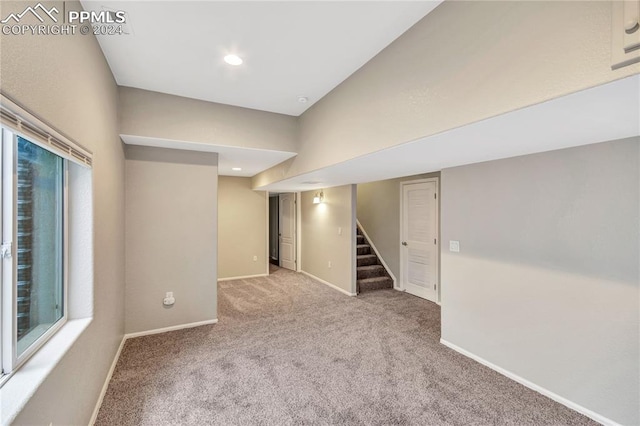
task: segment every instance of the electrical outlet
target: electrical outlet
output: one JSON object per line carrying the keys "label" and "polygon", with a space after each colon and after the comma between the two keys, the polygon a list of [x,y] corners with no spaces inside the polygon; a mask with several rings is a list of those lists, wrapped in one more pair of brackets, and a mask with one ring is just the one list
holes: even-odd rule
{"label": "electrical outlet", "polygon": [[328,261],[328,268],[331,268],[332,266],[332,262],[330,261]]}
{"label": "electrical outlet", "polygon": [[171,306],[175,303],[175,299],[173,295],[173,292],[166,292],[165,297],[163,300],[163,304],[166,306]]}
{"label": "electrical outlet", "polygon": [[460,252],[460,245],[459,241],[456,241],[450,240],[449,249],[450,252]]}
{"label": "electrical outlet", "polygon": [[255,254],[253,257],[253,260],[254,262],[258,260],[258,258]]}
{"label": "electrical outlet", "polygon": [[338,227],[338,235],[342,235],[342,227]]}

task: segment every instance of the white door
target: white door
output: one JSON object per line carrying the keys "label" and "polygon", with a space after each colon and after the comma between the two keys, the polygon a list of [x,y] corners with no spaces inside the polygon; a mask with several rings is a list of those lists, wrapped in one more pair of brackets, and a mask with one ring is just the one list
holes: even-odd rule
{"label": "white door", "polygon": [[296,270],[296,213],[295,194],[291,193],[287,194],[279,194],[279,200],[280,204],[279,209],[279,233],[279,244],[280,266],[287,269]]}
{"label": "white door", "polygon": [[437,179],[429,179],[421,181],[401,183],[401,253],[401,284],[405,291],[420,297],[436,302],[437,298],[438,264],[438,218]]}

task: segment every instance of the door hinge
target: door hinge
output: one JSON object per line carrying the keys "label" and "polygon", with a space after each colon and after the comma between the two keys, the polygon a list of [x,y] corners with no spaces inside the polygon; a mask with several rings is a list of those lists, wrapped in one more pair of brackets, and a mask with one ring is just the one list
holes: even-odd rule
{"label": "door hinge", "polygon": [[434,199],[437,199],[437,193],[434,193]]}
{"label": "door hinge", "polygon": [[437,239],[434,239],[434,244],[437,244]]}
{"label": "door hinge", "polygon": [[436,284],[434,284],[434,290],[436,290]]}
{"label": "door hinge", "polygon": [[4,243],[1,245],[0,254],[0,258],[5,259],[10,259],[12,256],[12,243]]}

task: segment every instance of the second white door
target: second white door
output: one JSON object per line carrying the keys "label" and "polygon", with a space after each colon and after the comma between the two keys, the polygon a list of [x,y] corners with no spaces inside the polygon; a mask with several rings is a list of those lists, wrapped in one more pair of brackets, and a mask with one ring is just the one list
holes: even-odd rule
{"label": "second white door", "polygon": [[295,194],[291,193],[279,194],[279,221],[279,246],[280,266],[292,270],[296,271],[296,211]]}
{"label": "second white door", "polygon": [[401,190],[401,285],[407,292],[432,301],[437,302],[438,268],[438,208],[437,179],[429,179],[424,181],[401,183]]}

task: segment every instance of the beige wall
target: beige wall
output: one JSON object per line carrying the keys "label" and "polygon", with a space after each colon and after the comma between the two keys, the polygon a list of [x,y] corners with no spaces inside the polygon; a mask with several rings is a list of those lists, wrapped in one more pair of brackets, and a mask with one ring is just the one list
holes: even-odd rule
{"label": "beige wall", "polygon": [[298,157],[254,177],[254,188],[393,146],[611,81],[640,72],[640,64],[612,71],[610,67],[611,37],[611,2],[582,1],[446,1],[414,26],[301,116]]}
{"label": "beige wall", "polygon": [[[91,36],[0,36],[0,88],[4,93],[47,122],[94,152],[93,182],[94,264],[94,320],[36,392],[16,419],[15,424],[87,424],[90,418],[108,371],[122,338],[124,329],[124,158],[122,145],[118,136],[116,85],[96,39]],[[25,2],[2,2],[0,15],[4,16],[12,12],[22,12]],[[66,2],[67,9],[80,9],[78,2]]]}
{"label": "beige wall", "polygon": [[398,281],[400,278],[400,186],[401,182],[427,178],[439,177],[441,173],[430,173],[361,184],[357,184],[357,218],[373,244]]}
{"label": "beige wall", "polygon": [[[639,160],[640,138],[636,138],[443,170],[441,178],[442,226],[442,338],[505,369],[584,407],[622,424],[640,424],[639,321],[639,225]],[[460,241],[460,253],[452,253],[447,250],[449,240]]]}
{"label": "beige wall", "polygon": [[[128,146],[126,150],[126,321],[125,328],[127,333],[132,333],[197,322],[217,319],[217,154],[144,147]],[[176,300],[174,307],[166,308],[162,303],[166,292],[173,292]]]}
{"label": "beige wall", "polygon": [[297,121],[295,117],[279,114],[214,103],[128,87],[120,87],[120,133],[130,135],[196,142],[239,147],[286,151],[296,151]]}
{"label": "beige wall", "polygon": [[[301,209],[301,253],[302,263],[301,270],[317,277],[351,294],[355,294],[355,217],[356,185],[348,185],[324,189],[324,204],[313,204],[313,198],[316,191],[303,192],[300,197]],[[340,226],[342,234],[337,234]],[[331,269],[327,266],[331,262]]]}
{"label": "beige wall", "polygon": [[[263,191],[252,191],[251,186],[251,178],[219,176],[218,185],[218,278],[225,278],[267,274],[267,193]],[[257,256],[257,260],[253,260],[253,256]]]}

